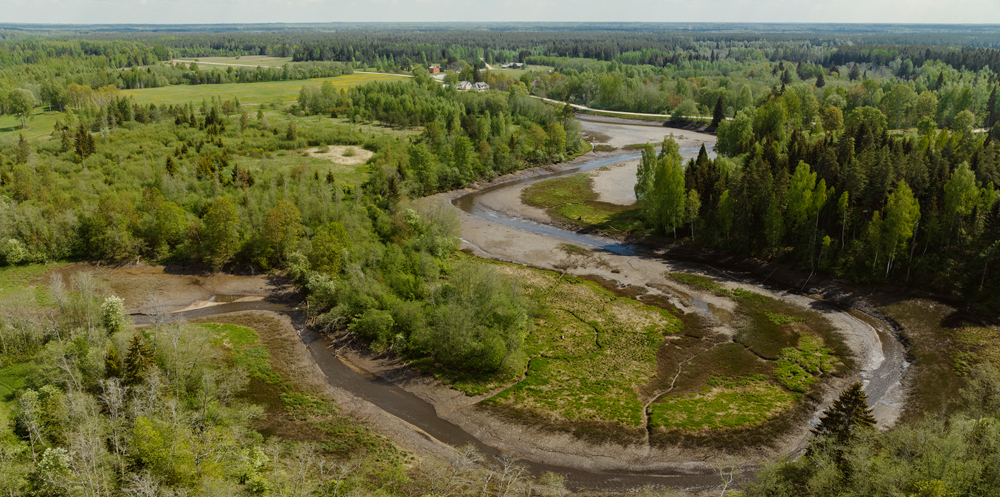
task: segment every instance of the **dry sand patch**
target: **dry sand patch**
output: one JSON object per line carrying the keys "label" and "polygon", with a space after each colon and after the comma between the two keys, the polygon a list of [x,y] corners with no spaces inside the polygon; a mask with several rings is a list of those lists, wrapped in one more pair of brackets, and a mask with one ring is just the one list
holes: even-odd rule
{"label": "dry sand patch", "polygon": [[[313,157],[329,160],[335,163],[345,165],[359,165],[364,163],[369,159],[375,155],[370,151],[357,146],[330,146],[328,147],[307,149],[306,152]],[[329,149],[324,152],[324,148]]]}
{"label": "dry sand patch", "polygon": [[590,173],[593,181],[593,189],[598,195],[598,201],[619,205],[632,205],[636,203],[634,190],[639,160],[632,160],[604,167]]}

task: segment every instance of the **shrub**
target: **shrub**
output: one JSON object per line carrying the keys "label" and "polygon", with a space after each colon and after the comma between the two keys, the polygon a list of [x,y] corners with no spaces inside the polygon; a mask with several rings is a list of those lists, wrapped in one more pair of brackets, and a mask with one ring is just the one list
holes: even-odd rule
{"label": "shrub", "polygon": [[380,351],[386,348],[391,344],[394,321],[391,312],[375,309],[369,309],[359,318],[354,321],[350,326],[351,330],[357,333],[364,338],[370,341],[371,346],[373,350]]}
{"label": "shrub", "polygon": [[109,296],[103,302],[101,306],[101,313],[102,323],[110,336],[125,330],[128,324],[124,309],[124,303],[123,299],[116,296]]}

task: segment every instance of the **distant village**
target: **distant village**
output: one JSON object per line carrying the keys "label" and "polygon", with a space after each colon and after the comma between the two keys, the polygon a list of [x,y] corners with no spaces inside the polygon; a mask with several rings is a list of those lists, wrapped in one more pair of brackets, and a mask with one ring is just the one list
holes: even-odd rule
{"label": "distant village", "polygon": [[[456,84],[457,91],[466,91],[473,90],[483,92],[490,90],[490,86],[484,82],[478,82],[474,83],[467,81],[461,81]],[[524,63],[515,62],[499,65],[499,69],[522,69],[526,66]],[[435,65],[428,68],[429,73],[433,75],[442,73],[442,70],[440,66]]]}

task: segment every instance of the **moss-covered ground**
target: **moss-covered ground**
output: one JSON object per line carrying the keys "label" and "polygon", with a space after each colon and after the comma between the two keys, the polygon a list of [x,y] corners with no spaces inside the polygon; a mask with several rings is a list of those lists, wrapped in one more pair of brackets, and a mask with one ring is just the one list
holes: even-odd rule
{"label": "moss-covered ground", "polygon": [[680,321],[668,311],[643,304],[633,299],[617,296],[591,281],[503,263],[500,270],[517,278],[532,299],[540,303],[535,329],[525,340],[525,350],[531,358],[524,379],[488,399],[485,404],[513,407],[552,419],[602,421],[637,427],[642,424],[643,403],[637,388],[649,382],[656,370],[657,352],[666,337],[678,332]]}
{"label": "moss-covered ground", "polygon": [[552,179],[534,184],[523,190],[522,199],[525,204],[544,209],[557,220],[581,227],[592,227],[599,230],[623,232],[637,227],[640,221],[640,211],[636,205],[625,206],[599,201],[597,193],[593,191],[593,180],[589,174],[579,174],[571,176]]}
{"label": "moss-covered ground", "polygon": [[948,303],[926,298],[892,299],[880,306],[880,310],[902,325],[902,334],[909,344],[908,352],[915,358],[907,407],[902,420],[922,420],[925,412],[937,415],[949,415],[963,406],[962,392],[974,367],[987,364],[1000,369],[1000,329],[994,319],[956,307]]}
{"label": "moss-covered ground", "polygon": [[[737,327],[744,340],[734,342],[704,331],[697,317],[685,316],[664,301],[646,298],[646,303],[633,297],[645,293],[639,288],[618,288],[610,280],[578,278],[506,263],[486,262],[517,279],[525,293],[536,303],[535,329],[525,338],[524,349],[530,359],[523,377],[464,378],[437,372],[439,378],[472,395],[496,392],[481,402],[483,406],[515,420],[585,435],[585,431],[621,432],[606,439],[635,441],[645,426],[647,403],[649,427],[664,432],[700,432],[722,429],[745,429],[769,423],[787,427],[772,420],[803,406],[802,398],[812,384],[846,366],[827,344],[829,324],[820,316],[751,292],[728,292],[738,303]],[[723,290],[710,279],[680,278],[683,282]],[[754,348],[774,351],[773,357],[764,357]],[[750,319],[756,314],[766,322]]]}
{"label": "moss-covered ground", "polygon": [[[678,282],[734,299],[737,303],[734,341],[694,333],[670,343],[661,354],[661,371],[675,371],[676,375],[670,383],[659,385],[666,393],[650,404],[650,427],[666,430],[662,434],[719,429],[746,429],[761,425],[803,406],[800,400],[812,385],[833,374],[846,370],[849,366],[848,352],[828,321],[819,314],[756,293],[743,290],[727,290],[708,277],[673,272],[672,277]],[[775,427],[766,427],[756,431],[764,432],[782,428],[785,424],[773,423]],[[675,441],[676,437],[665,436],[661,438]],[[754,436],[752,440],[763,440],[764,436]]]}

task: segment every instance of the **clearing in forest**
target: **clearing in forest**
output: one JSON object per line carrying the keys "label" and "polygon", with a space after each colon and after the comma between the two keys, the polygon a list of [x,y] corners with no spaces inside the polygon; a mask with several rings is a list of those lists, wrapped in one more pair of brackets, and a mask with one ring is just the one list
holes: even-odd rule
{"label": "clearing in forest", "polygon": [[225,99],[239,98],[242,104],[270,102],[286,102],[296,100],[302,87],[309,85],[317,86],[329,81],[336,89],[347,88],[375,81],[396,81],[409,79],[403,76],[376,74],[351,74],[336,77],[302,80],[250,83],[211,84],[201,85],[176,85],[164,87],[130,90],[123,90],[122,93],[133,97],[138,104],[176,104],[192,102],[199,103],[205,98],[219,96]]}

